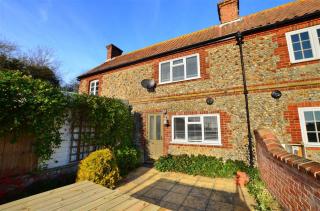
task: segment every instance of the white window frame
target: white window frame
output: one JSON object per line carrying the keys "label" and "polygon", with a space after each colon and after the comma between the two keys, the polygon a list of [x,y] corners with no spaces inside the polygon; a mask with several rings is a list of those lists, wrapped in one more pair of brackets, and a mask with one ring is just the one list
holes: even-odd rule
{"label": "white window frame", "polygon": [[[220,118],[220,114],[200,114],[196,115],[176,115],[172,116],[172,138],[170,143],[173,144],[179,144],[198,145],[205,145],[222,146],[221,139],[221,131]],[[204,140],[204,120],[203,122],[204,117],[217,117],[218,133],[218,140]],[[200,123],[202,126],[202,140],[196,140],[188,141],[188,122],[188,117],[200,117]],[[174,126],[175,128],[174,122],[174,118],[178,118],[181,117],[185,118],[185,139],[174,139]],[[189,123],[190,124],[200,124],[196,122],[192,123]]]}
{"label": "white window frame", "polygon": [[308,142],[307,131],[305,122],[304,113],[304,112],[309,111],[320,111],[320,107],[304,107],[302,108],[298,108],[299,118],[300,125],[302,138],[303,142],[306,147],[320,147],[320,142],[318,143],[316,143]]}
{"label": "white window frame", "polygon": [[[93,80],[91,81],[90,82],[89,91],[89,95],[99,95],[99,89],[100,83],[97,88],[97,83],[96,85],[97,81],[99,84],[99,80]],[[94,87],[94,91],[91,91],[91,88]]]}
{"label": "white window frame", "polygon": [[[196,54],[194,54],[177,58],[169,60],[164,61],[159,63],[159,84],[164,84],[173,83],[181,81],[185,81],[190,80],[197,79],[201,78],[200,63],[200,56],[197,52]],[[195,56],[197,57],[197,76],[189,78],[186,78],[186,59]],[[173,65],[173,62],[181,59],[183,60],[184,68],[184,79],[181,80],[173,81],[173,76],[172,67],[175,66],[180,66],[178,65]],[[167,63],[169,62],[170,64],[170,81],[162,82],[161,73],[161,66],[163,63]]]}
{"label": "white window frame", "polygon": [[[315,60],[320,59],[320,44],[318,40],[317,29],[320,29],[320,25],[318,25],[316,26],[310,27],[294,31],[288,32],[286,34],[286,38],[288,49],[290,60],[291,63],[297,63]],[[298,60],[295,59],[293,47],[291,37],[291,35],[302,33],[304,32],[309,32],[309,34],[312,52],[313,54],[313,58],[304,59]]]}

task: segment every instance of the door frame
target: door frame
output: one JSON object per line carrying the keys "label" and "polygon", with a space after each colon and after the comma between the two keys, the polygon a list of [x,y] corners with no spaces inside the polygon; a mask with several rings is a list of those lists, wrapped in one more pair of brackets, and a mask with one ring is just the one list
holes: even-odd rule
{"label": "door frame", "polygon": [[[150,113],[147,113],[146,116],[146,130],[147,128],[146,135],[146,142],[145,146],[146,148],[145,150],[149,151],[149,155],[147,157],[146,156],[147,160],[152,160],[151,156],[150,158],[150,150],[149,145],[150,141],[162,141],[161,148],[162,146],[161,153],[160,157],[161,156],[163,155],[164,145],[164,135],[163,137],[164,131],[164,127],[162,123],[163,123],[163,115],[161,112],[157,113],[158,112],[154,112]],[[151,139],[150,136],[150,116],[155,116],[153,117],[160,116],[160,139]],[[156,130],[157,130],[156,126],[156,122],[153,123],[155,123],[154,127],[155,137],[156,135]]]}

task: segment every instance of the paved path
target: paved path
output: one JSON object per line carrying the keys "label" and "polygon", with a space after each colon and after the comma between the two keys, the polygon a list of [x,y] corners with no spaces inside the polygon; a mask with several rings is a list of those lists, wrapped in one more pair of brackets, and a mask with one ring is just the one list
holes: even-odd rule
{"label": "paved path", "polygon": [[184,174],[167,172],[163,173],[159,172],[152,168],[141,167],[129,175],[117,190],[138,199],[160,206],[160,207],[172,210],[191,210],[198,211],[207,210],[213,211],[217,210],[221,211],[228,210],[254,210],[255,201],[248,193],[246,188],[236,186],[234,179],[216,178],[211,178],[199,176],[192,176]]}

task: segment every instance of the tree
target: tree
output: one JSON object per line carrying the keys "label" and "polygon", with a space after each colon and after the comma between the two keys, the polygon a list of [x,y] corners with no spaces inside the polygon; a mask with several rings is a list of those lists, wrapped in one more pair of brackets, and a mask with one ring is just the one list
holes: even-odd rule
{"label": "tree", "polygon": [[63,91],[72,92],[78,93],[79,87],[79,81],[75,80],[72,80],[72,81],[62,86],[62,89]]}
{"label": "tree", "polygon": [[47,81],[56,86],[59,86],[60,82],[59,77],[57,73],[59,64],[53,59],[53,54],[51,50],[46,48],[41,48],[39,47],[33,50],[28,52],[28,54],[20,55],[18,47],[14,44],[9,42],[0,40],[0,70],[15,71],[17,70],[20,71],[24,74],[32,76],[35,79],[39,79]]}

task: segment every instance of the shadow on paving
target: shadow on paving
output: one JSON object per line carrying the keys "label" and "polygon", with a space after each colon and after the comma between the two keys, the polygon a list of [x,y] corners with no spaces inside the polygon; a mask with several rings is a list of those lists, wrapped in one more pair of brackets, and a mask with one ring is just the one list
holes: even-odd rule
{"label": "shadow on paving", "polygon": [[195,185],[190,185],[167,179],[159,179],[150,185],[137,192],[132,194],[131,196],[136,198],[168,209],[175,210],[193,210],[197,211],[208,210],[212,211],[217,210],[221,211],[224,210],[250,210],[246,203],[245,203],[240,199],[242,194],[241,189],[237,187],[235,192],[227,192],[210,188],[199,187]]}

